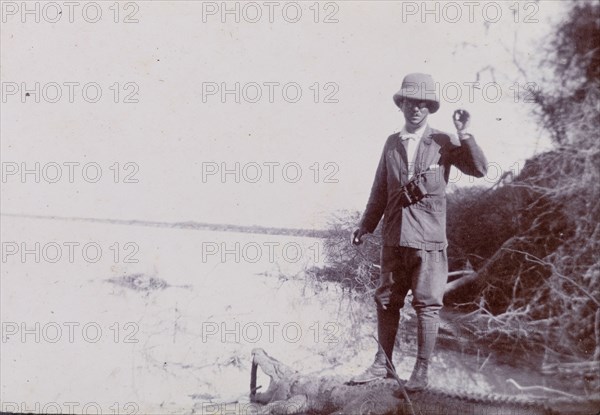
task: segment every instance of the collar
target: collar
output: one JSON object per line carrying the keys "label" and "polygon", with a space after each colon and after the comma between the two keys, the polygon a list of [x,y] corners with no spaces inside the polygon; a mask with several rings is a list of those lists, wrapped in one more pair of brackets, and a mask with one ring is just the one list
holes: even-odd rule
{"label": "collar", "polygon": [[[413,133],[408,132],[406,129],[406,125],[404,126],[403,127],[399,134],[400,138],[404,137],[409,138],[413,138],[417,141],[421,140],[421,139],[428,128],[428,124],[427,123],[418,129]],[[429,135],[428,133],[427,136]]]}

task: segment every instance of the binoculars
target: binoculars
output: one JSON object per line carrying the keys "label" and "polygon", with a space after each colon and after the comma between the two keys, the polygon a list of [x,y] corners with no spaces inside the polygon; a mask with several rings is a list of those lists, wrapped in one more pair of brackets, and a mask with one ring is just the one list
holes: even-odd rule
{"label": "binoculars", "polygon": [[424,198],[428,193],[423,183],[421,182],[420,177],[417,176],[400,189],[400,198],[402,206],[406,207],[416,203]]}

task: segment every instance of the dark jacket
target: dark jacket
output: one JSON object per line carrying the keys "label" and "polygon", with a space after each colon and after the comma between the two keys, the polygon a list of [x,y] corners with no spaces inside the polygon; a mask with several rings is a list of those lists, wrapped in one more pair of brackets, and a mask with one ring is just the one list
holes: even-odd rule
{"label": "dark jacket", "polygon": [[428,127],[424,131],[421,144],[416,155],[415,176],[421,172],[428,195],[416,204],[403,208],[400,199],[400,188],[408,182],[408,168],[407,155],[398,133],[389,136],[385,144],[375,177],[368,203],[360,224],[362,230],[371,233],[376,228],[382,216],[384,216],[382,233],[384,246],[402,246],[428,250],[441,250],[447,247],[446,230],[446,188],[449,178],[450,168],[453,164],[463,173],[477,177],[483,177],[487,170],[487,163],[482,151],[470,134],[463,140],[441,131]]}

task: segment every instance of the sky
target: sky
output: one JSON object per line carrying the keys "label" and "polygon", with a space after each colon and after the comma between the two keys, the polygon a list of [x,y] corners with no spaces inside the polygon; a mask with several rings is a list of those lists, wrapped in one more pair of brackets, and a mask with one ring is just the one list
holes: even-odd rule
{"label": "sky", "polygon": [[533,120],[528,91],[537,87],[541,69],[537,65],[549,36],[566,11],[564,2],[396,2],[392,1],[274,2],[134,1],[128,2],[77,2],[73,9],[64,2],[30,2],[24,12],[21,2],[2,2],[0,75],[2,79],[1,123],[2,213],[163,221],[190,221],[301,228],[323,228],[334,211],[364,209],[383,144],[389,134],[400,130],[404,120],[391,99],[408,72],[430,72],[439,85],[441,109],[429,118],[429,125],[453,133],[451,113],[461,107],[472,113],[472,132],[490,162],[489,175],[480,180],[450,175],[456,186],[492,186],[503,171],[519,171],[527,157],[549,148],[549,141]]}

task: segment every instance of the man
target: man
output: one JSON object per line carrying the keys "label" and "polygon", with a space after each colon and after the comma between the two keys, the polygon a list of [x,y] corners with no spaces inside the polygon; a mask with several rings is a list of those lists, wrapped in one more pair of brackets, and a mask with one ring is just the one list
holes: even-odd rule
{"label": "man", "polygon": [[440,104],[431,75],[416,73],[405,76],[401,88],[392,99],[404,114],[405,125],[401,132],[388,136],[378,166],[367,206],[358,229],[353,232],[352,244],[361,245],[363,235],[374,231],[383,215],[381,263],[381,279],[375,294],[377,309],[378,337],[381,345],[373,363],[367,370],[350,380],[355,383],[364,383],[389,376],[392,369],[385,358],[391,360],[400,317],[399,313],[409,288],[413,294],[413,305],[417,315],[417,338],[418,352],[415,366],[405,388],[410,391],[423,390],[428,384],[428,363],[434,348],[438,331],[439,311],[442,307],[444,290],[447,280],[446,197],[445,192],[452,164],[468,176],[483,177],[486,173],[486,160],[480,148],[468,132],[469,114],[461,109],[453,114],[458,137],[430,128],[427,122],[429,115],[438,111]]}

